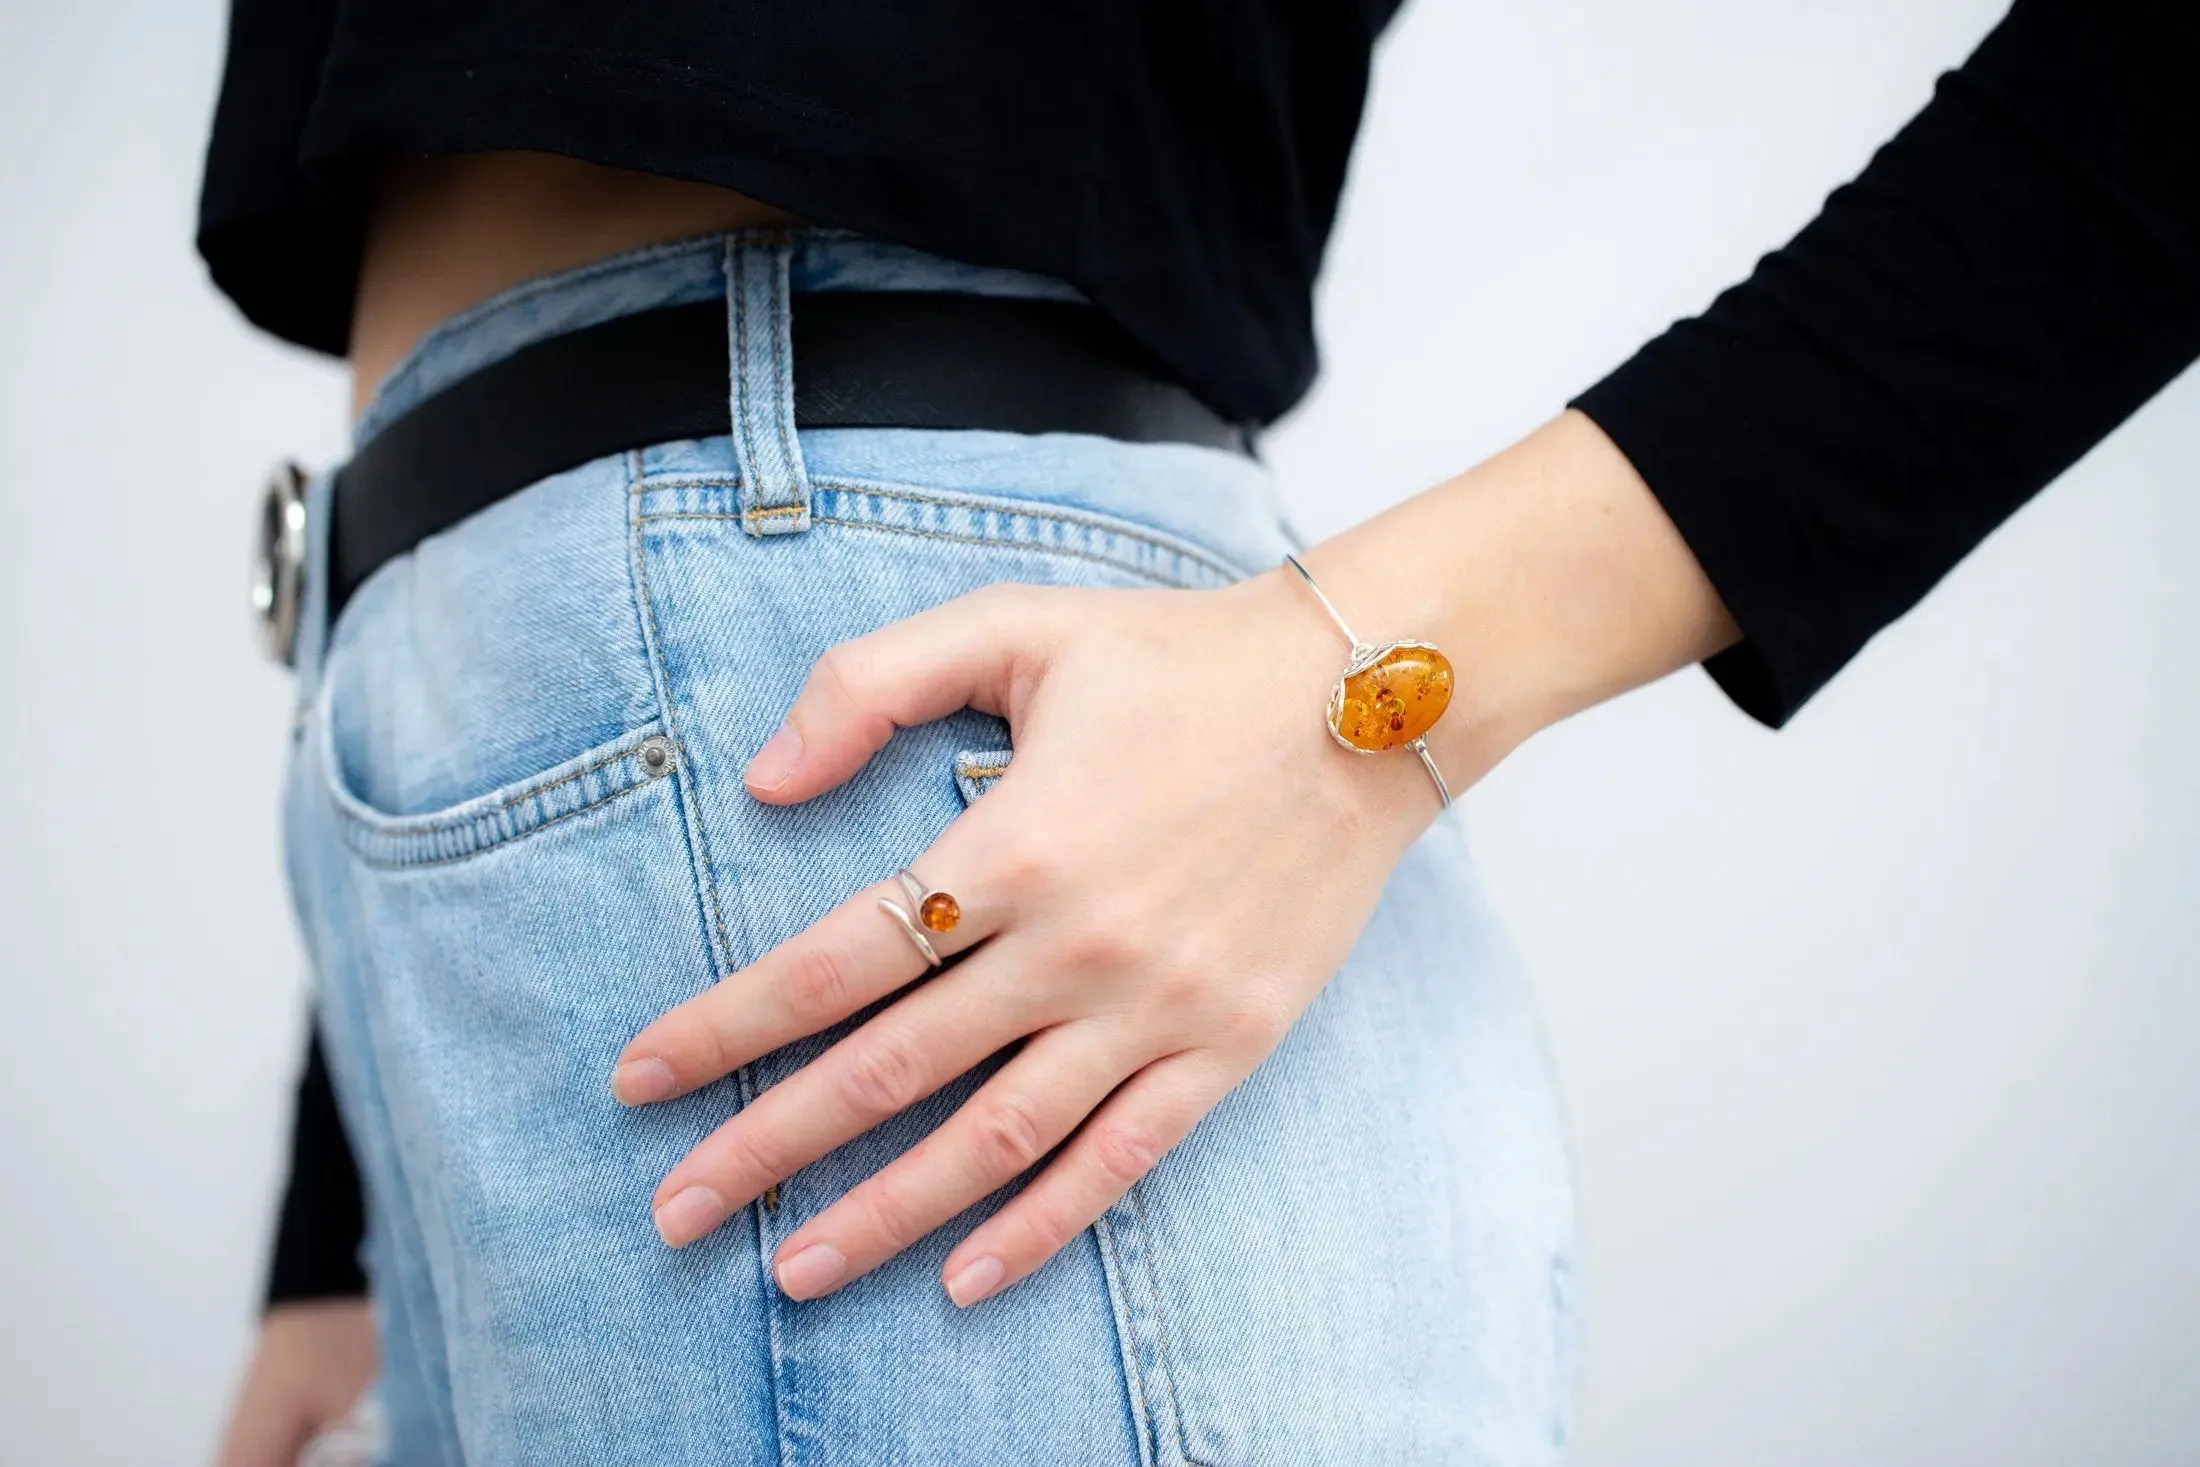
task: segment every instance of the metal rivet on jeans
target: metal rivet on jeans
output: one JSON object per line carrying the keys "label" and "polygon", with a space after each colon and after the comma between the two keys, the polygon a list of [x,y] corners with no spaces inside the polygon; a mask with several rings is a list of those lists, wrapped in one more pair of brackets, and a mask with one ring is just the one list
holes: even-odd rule
{"label": "metal rivet on jeans", "polygon": [[653,735],[646,739],[640,747],[640,755],[646,771],[652,777],[668,772],[672,765],[672,747],[669,739],[662,735]]}

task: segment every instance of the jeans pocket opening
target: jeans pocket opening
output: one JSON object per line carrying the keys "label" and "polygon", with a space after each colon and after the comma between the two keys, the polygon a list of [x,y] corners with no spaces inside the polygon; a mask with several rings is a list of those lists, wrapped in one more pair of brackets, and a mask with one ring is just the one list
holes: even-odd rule
{"label": "jeans pocket opening", "polygon": [[334,736],[325,683],[315,714],[315,750],[322,786],[348,848],[369,866],[392,868],[443,865],[470,859],[610,804],[622,796],[677,774],[677,755],[656,718],[549,768],[440,810],[399,816],[372,807],[348,786]]}

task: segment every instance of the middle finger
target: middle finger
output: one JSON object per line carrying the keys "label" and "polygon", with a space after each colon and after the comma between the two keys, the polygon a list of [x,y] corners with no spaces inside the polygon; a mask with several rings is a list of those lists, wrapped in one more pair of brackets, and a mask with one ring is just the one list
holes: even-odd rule
{"label": "middle finger", "polygon": [[699,1144],[663,1179],[651,1202],[658,1231],[671,1246],[682,1246],[714,1228],[773,1184],[924,1098],[1048,1021],[1028,986],[1013,982],[1015,952],[998,944],[903,998],[767,1091]]}
{"label": "middle finger", "polygon": [[[640,1105],[673,1098],[718,1080],[765,1054],[827,1028],[910,983],[929,967],[926,959],[878,902],[886,898],[915,916],[915,904],[896,879],[866,887],[800,933],[649,1024],[624,1048],[612,1079],[613,1095],[625,1104]],[[927,929],[924,935],[943,959],[965,950],[1001,926],[1004,914],[994,905],[957,896],[960,917],[947,933]],[[926,866],[945,865],[936,847]]]}

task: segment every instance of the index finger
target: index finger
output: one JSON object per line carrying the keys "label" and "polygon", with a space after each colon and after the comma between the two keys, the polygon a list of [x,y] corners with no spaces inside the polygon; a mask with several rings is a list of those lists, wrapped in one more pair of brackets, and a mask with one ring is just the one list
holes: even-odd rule
{"label": "index finger", "polygon": [[[890,915],[878,909],[882,898],[909,910],[909,896],[894,879],[867,886],[800,933],[648,1024],[623,1049],[611,1081],[614,1098],[631,1106],[671,1099],[713,1082],[764,1055],[839,1022],[919,978],[930,965]],[[957,919],[947,931],[926,930],[926,938],[944,959],[960,953],[998,929],[1004,915],[998,902],[981,895],[956,901]],[[960,869],[938,843],[924,859],[927,868]]]}

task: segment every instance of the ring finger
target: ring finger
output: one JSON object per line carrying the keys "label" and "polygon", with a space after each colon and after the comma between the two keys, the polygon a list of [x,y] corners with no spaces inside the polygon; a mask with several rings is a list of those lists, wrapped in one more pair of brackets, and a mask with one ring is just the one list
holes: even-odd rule
{"label": "ring finger", "polygon": [[783,1291],[798,1299],[816,1298],[877,1267],[1034,1166],[1074,1131],[1138,1063],[1114,1025],[1082,1019],[1041,1032],[930,1136],[792,1234],[777,1251],[773,1272]]}
{"label": "ring finger", "polygon": [[700,1143],[672,1169],[657,1189],[651,1207],[659,1233],[671,1246],[682,1246],[714,1228],[773,1184],[926,1097],[1044,1022],[1030,998],[1009,978],[1015,955],[997,948],[887,1008],[811,1062],[764,1092]]}
{"label": "ring finger", "polygon": [[[613,1095],[624,1104],[638,1105],[671,1099],[715,1081],[766,1054],[837,1023],[922,976],[931,964],[910,933],[917,930],[942,960],[964,951],[1004,926],[1005,914],[997,903],[956,895],[949,897],[954,919],[941,926],[948,910],[935,903],[932,923],[925,923],[922,906],[898,879],[867,886],[808,928],[646,1026],[623,1050],[612,1077]],[[943,838],[924,859],[927,872],[961,870]],[[881,909],[881,902],[892,902],[909,921]],[[935,894],[958,893],[952,885]]]}

